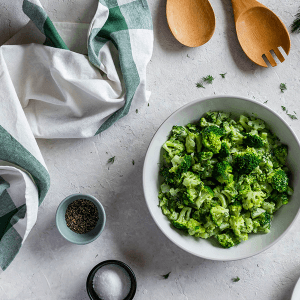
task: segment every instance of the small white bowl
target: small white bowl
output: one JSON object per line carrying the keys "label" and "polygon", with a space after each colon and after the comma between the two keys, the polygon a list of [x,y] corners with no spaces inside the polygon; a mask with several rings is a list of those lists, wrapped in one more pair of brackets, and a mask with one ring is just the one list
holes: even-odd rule
{"label": "small white bowl", "polygon": [[[145,158],[143,172],[143,186],[145,199],[149,210],[154,220],[160,229],[171,241],[184,250],[195,255],[206,259],[228,261],[246,258],[257,254],[265,250],[276,243],[287,231],[295,220],[300,208],[300,178],[299,174],[300,166],[300,146],[296,136],[286,122],[277,114],[264,105],[246,98],[231,96],[216,96],[197,100],[186,105],[176,111],[159,127],[150,144]],[[238,116],[242,114],[250,115],[253,113],[257,117],[265,121],[273,132],[280,138],[281,142],[288,145],[289,151],[287,162],[288,166],[292,173],[291,185],[295,191],[291,198],[290,203],[281,208],[274,216],[271,226],[271,232],[267,234],[249,234],[249,239],[234,247],[227,249],[219,247],[213,238],[205,240],[181,234],[172,228],[167,218],[162,214],[158,199],[160,180],[159,171],[162,152],[161,147],[166,140],[171,130],[173,125],[185,125],[199,120],[207,111],[216,111],[231,112],[233,116]]]}

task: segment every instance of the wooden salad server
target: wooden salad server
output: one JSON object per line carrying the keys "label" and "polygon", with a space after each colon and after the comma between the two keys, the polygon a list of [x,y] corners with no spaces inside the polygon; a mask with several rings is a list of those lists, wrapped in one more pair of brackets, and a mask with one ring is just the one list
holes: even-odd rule
{"label": "wooden salad server", "polygon": [[167,0],[166,11],[167,20],[171,31],[174,36],[178,41],[184,45],[191,47],[196,47],[200,46],[204,44],[210,40],[214,32],[215,28],[215,15],[209,0]]}
{"label": "wooden salad server", "polygon": [[231,0],[233,8],[236,30],[239,42],[243,50],[250,59],[257,64],[264,67],[269,67],[263,58],[263,54],[273,67],[277,65],[271,52],[276,55],[281,63],[285,60],[282,54],[277,47],[282,47],[287,55],[289,54],[291,43],[289,34],[287,29],[283,23],[278,17],[278,16],[265,6],[255,0]]}

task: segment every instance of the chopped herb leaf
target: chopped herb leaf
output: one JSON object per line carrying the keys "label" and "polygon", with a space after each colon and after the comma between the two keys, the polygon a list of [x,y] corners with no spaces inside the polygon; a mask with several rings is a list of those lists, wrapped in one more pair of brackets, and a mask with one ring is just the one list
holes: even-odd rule
{"label": "chopped herb leaf", "polygon": [[225,78],[225,76],[227,73],[228,72],[221,74],[220,74],[222,78]]}
{"label": "chopped herb leaf", "polygon": [[209,84],[213,84],[212,83],[214,79],[213,76],[209,75],[207,76],[202,78],[203,81]]}
{"label": "chopped herb leaf", "polygon": [[196,87],[199,88],[205,88],[202,83],[198,82],[197,84],[196,82]]}
{"label": "chopped herb leaf", "polygon": [[138,113],[138,109],[136,109],[136,113]]}
{"label": "chopped herb leaf", "polygon": [[148,102],[148,106],[149,108],[149,104]]}
{"label": "chopped herb leaf", "polygon": [[292,119],[297,119],[297,117],[296,116],[291,114],[286,114]]}
{"label": "chopped herb leaf", "polygon": [[237,282],[241,279],[238,277],[234,277],[236,278],[232,278],[233,283],[234,282]]}
{"label": "chopped herb leaf", "polygon": [[285,83],[281,83],[280,85],[280,89],[282,93],[286,90],[287,90],[287,88]]}
{"label": "chopped herb leaf", "polygon": [[133,166],[135,163],[135,161],[133,159],[132,162]]}
{"label": "chopped herb leaf", "polygon": [[283,111],[287,111],[285,106],[281,106],[281,107]]}
{"label": "chopped herb leaf", "polygon": [[190,58],[190,57],[187,53],[187,57]]}
{"label": "chopped herb leaf", "polygon": [[263,103],[265,104],[269,101],[267,100],[264,102]]}
{"label": "chopped herb leaf", "polygon": [[299,12],[295,15],[295,19],[291,25],[291,32],[293,32],[300,33],[300,12]]}
{"label": "chopped herb leaf", "polygon": [[164,275],[160,275],[165,279],[168,279],[169,276],[171,272],[168,273]]}
{"label": "chopped herb leaf", "polygon": [[113,164],[115,160],[115,156],[112,157],[108,159],[108,163]]}

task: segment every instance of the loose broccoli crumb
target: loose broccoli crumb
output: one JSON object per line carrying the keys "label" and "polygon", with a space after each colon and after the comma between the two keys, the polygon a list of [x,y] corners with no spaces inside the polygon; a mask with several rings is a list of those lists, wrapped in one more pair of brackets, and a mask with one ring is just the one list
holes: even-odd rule
{"label": "loose broccoli crumb", "polygon": [[264,121],[254,116],[241,115],[238,119],[232,119],[228,113],[209,111],[196,124],[188,124],[184,126],[174,125],[168,139],[163,145],[163,149],[160,173],[163,181],[160,187],[159,202],[162,212],[175,228],[197,238],[207,239],[213,237],[217,240],[221,247],[229,248],[247,240],[249,234],[258,233],[268,233],[271,229],[271,223],[274,215],[283,206],[289,203],[293,190],[289,183],[290,172],[286,165],[288,154],[288,146],[281,143],[277,137],[269,130]]}

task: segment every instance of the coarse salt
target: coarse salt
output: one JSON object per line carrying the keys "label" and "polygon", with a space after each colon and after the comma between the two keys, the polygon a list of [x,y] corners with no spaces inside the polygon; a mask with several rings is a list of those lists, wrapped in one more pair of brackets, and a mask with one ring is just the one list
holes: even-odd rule
{"label": "coarse salt", "polygon": [[100,268],[96,273],[93,280],[93,286],[96,293],[101,299],[106,300],[123,300],[128,294],[130,290],[131,285],[131,281],[128,273],[121,267],[117,265],[112,264],[108,264]]}

